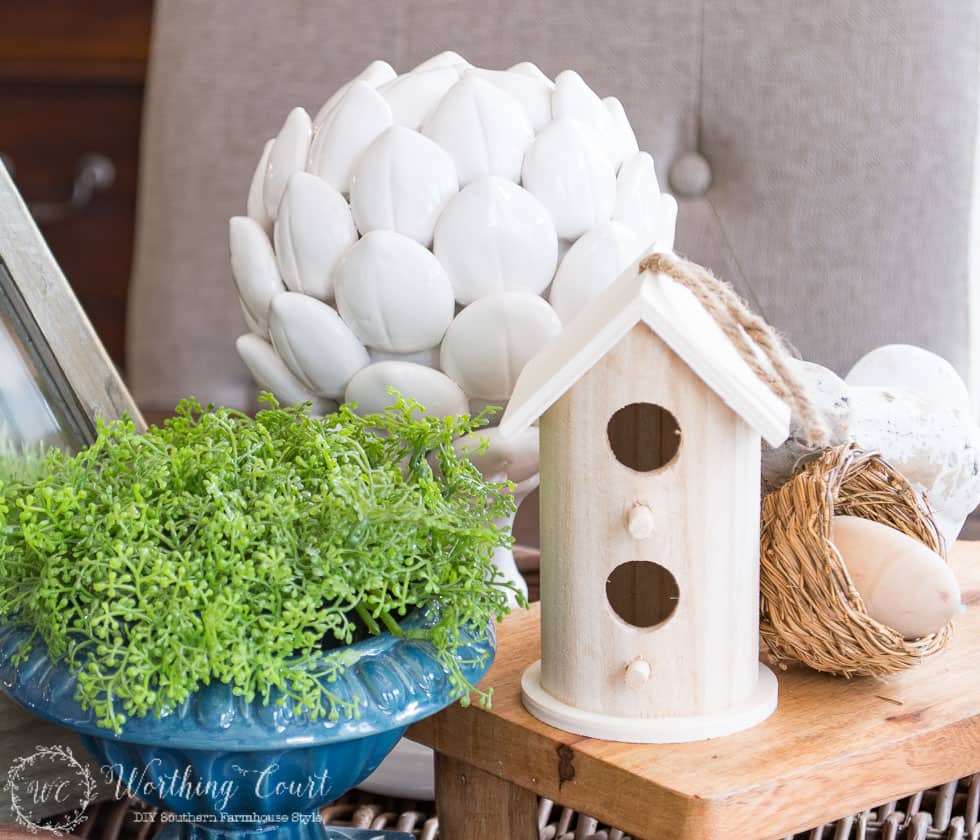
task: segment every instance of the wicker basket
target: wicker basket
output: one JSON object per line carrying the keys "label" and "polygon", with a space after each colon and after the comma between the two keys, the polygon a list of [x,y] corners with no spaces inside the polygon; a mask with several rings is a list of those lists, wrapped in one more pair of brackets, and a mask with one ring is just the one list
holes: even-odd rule
{"label": "wicker basket", "polygon": [[815,669],[845,676],[887,674],[903,670],[944,647],[951,633],[949,625],[938,633],[910,641],[871,618],[830,538],[833,514],[851,515],[881,522],[917,539],[944,557],[945,547],[927,508],[907,480],[880,458],[851,444],[827,450],[819,459],[806,464],[789,482],[763,499],[761,546],[761,636],[776,662],[796,659]]}

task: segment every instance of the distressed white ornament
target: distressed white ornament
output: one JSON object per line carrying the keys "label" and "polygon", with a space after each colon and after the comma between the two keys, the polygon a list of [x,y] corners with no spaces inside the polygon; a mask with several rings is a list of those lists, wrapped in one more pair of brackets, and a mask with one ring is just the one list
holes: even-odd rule
{"label": "distressed white ornament", "polygon": [[276,257],[268,237],[258,222],[248,217],[233,217],[229,223],[229,239],[231,255],[231,267],[242,306],[252,321],[262,334],[267,334],[269,327],[268,311],[272,299],[285,291],[277,266]]}
{"label": "distressed white ornament", "polygon": [[291,176],[282,200],[274,230],[275,251],[281,276],[288,289],[323,300],[331,299],[333,293],[333,273],[341,256],[357,239],[357,232],[347,203],[338,191],[316,176],[306,172],[296,172]]}
{"label": "distressed white ornament", "polygon": [[312,135],[312,124],[309,116],[303,108],[297,107],[291,111],[275,140],[269,154],[265,180],[262,191],[266,217],[273,221],[277,218],[279,204],[291,174],[304,168],[309,151]]}
{"label": "distressed white ornament", "polygon": [[336,291],[338,311],[357,337],[368,346],[398,353],[416,352],[437,345],[442,339],[454,316],[453,291],[443,266],[432,253],[412,239],[395,232],[378,230],[366,234],[343,256],[336,273]]}
{"label": "distressed white ornament", "polygon": [[619,222],[611,221],[598,225],[573,244],[557,269],[549,300],[564,325],[568,324],[604,289],[613,283],[628,266],[641,255],[644,246],[632,230]]}
{"label": "distressed white ornament", "polygon": [[[968,411],[957,405],[936,403],[932,398],[899,387],[849,384],[813,363],[796,363],[797,373],[816,408],[826,416],[831,430],[830,446],[854,442],[863,449],[876,451],[906,478],[928,501],[938,527],[948,544],[955,540],[966,518],[980,503],[980,430]],[[817,456],[820,451],[801,440],[795,424],[791,438],[780,447],[763,453],[763,476],[768,486],[777,487],[787,480],[802,460]]]}
{"label": "distressed white ornament", "polygon": [[845,380],[848,385],[892,387],[913,392],[926,401],[939,405],[947,405],[970,412],[970,398],[966,384],[949,362],[936,354],[916,346],[905,344],[891,344],[874,349],[857,361],[848,373]]}
{"label": "distressed white ornament", "polygon": [[492,83],[472,74],[468,74],[449,90],[422,127],[422,133],[429,137],[449,153],[455,164],[460,185],[464,186],[477,178],[494,175],[516,182],[520,180],[522,164],[526,150],[534,138],[533,128],[520,103]]}
{"label": "distressed white ornament", "polygon": [[308,402],[312,403],[311,410],[314,415],[323,415],[336,411],[337,405],[335,401],[319,397],[292,373],[269,342],[256,335],[246,334],[236,339],[236,348],[242,360],[260,387],[274,394],[282,402],[288,404]]}
{"label": "distressed white ornament", "polygon": [[341,193],[349,193],[354,168],[372,142],[394,122],[391,109],[386,100],[366,82],[355,80],[325,122],[317,130],[311,146],[307,168]]}
{"label": "distressed white ornament", "polygon": [[526,190],[502,178],[486,177],[473,182],[454,197],[441,215],[435,231],[433,250],[440,263],[446,267],[457,301],[465,305],[489,294],[503,291],[520,290],[540,294],[552,279],[557,262],[558,239],[550,215],[541,203]]}
{"label": "distressed white ornament", "polygon": [[457,416],[468,411],[466,396],[457,384],[442,372],[422,365],[399,361],[384,361],[368,365],[356,373],[348,384],[345,395],[345,402],[356,402],[358,414],[378,413],[396,402],[396,397],[387,392],[390,386],[402,396],[414,399],[426,409],[426,413],[438,417]]}
{"label": "distressed white ornament", "polygon": [[273,345],[288,367],[305,386],[319,396],[342,398],[348,382],[356,372],[369,363],[367,351],[332,307],[306,295],[286,291],[274,299],[270,307],[269,326]]}
{"label": "distressed white ornament", "polygon": [[563,238],[575,239],[591,228],[611,217],[615,205],[616,179],[612,164],[599,143],[594,132],[585,124],[569,119],[558,119],[548,124],[537,136],[524,159],[522,184],[538,198],[552,215],[558,235]]}
{"label": "distressed white ornament", "polygon": [[483,297],[461,311],[450,326],[442,345],[441,364],[443,370],[471,396],[492,400],[509,398],[517,378],[524,366],[547,342],[561,331],[561,322],[551,307],[538,296],[525,292],[504,292]]}
{"label": "distressed white ornament", "polygon": [[431,244],[435,224],[450,199],[459,190],[455,166],[448,154],[431,140],[415,131],[399,126],[393,126],[383,132],[367,149],[356,166],[351,188],[351,206],[357,227],[362,235],[374,230],[393,230],[408,236],[427,247]]}

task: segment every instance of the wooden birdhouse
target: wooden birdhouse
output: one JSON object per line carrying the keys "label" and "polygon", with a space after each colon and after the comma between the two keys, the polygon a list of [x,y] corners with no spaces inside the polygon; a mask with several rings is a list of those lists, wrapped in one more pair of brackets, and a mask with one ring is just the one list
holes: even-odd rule
{"label": "wooden birdhouse", "polygon": [[758,661],[760,438],[776,446],[788,436],[789,409],[755,374],[706,309],[684,285],[636,264],[624,274],[524,369],[500,426],[502,435],[516,435],[540,419],[541,505],[541,659],[523,675],[524,704],[536,717],[562,729],[595,737],[636,742],[678,742],[720,736],[754,725],[776,708],[776,677]]}

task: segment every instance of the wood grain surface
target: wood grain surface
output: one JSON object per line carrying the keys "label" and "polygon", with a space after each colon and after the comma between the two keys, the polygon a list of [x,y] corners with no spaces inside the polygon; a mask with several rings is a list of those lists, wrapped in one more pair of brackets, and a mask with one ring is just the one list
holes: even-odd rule
{"label": "wood grain surface", "polygon": [[411,728],[409,735],[444,754],[622,828],[637,838],[704,840],[711,838],[777,838],[875,805],[980,770],[980,542],[956,544],[950,560],[960,580],[967,611],[957,619],[954,640],[946,650],[905,673],[886,678],[839,679],[798,667],[779,674],[780,698],[776,713],[757,728],[720,739],[681,745],[633,745],[582,738],[551,728],[528,715],[520,701],[520,675],[540,655],[538,607],[512,615],[499,627],[497,660],[484,681],[494,688],[493,710],[455,706]]}

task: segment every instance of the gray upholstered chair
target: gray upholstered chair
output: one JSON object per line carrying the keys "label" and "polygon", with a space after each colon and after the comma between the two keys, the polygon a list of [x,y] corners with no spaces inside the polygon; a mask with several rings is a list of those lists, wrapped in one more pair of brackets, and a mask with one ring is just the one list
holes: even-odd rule
{"label": "gray upholstered chair", "polygon": [[252,386],[232,342],[244,329],[227,265],[227,218],[244,212],[246,188],[265,139],[274,135],[291,105],[315,111],[333,90],[374,58],[388,58],[400,71],[443,49],[453,48],[478,65],[497,67],[532,59],[551,75],[573,66],[601,94],[621,97],[643,148],[654,155],[661,180],[680,200],[677,248],[730,281],[810,359],[842,370],[873,346],[896,341],[920,344],[949,358],[966,375],[969,371],[971,290],[977,265],[971,248],[980,94],[980,6],[970,0],[786,3],[781,0],[707,0],[698,4],[642,0],[276,0],[168,0],[157,5],[142,152],[138,240],[129,325],[128,370],[136,397],[144,406],[169,407],[187,393],[232,405],[251,402]]}

